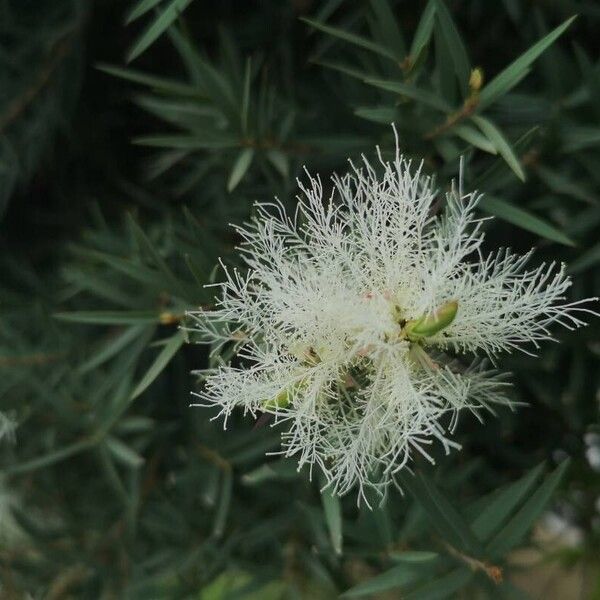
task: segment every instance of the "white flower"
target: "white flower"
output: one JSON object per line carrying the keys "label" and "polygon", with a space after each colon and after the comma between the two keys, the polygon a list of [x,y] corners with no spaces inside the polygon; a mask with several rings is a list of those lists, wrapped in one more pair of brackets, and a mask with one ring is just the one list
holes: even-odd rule
{"label": "white flower", "polygon": [[430,180],[397,153],[393,162],[384,161],[378,148],[379,172],[363,156],[362,167],[351,164],[351,173],[333,179],[333,191],[325,202],[321,180],[309,176],[293,216],[279,203],[259,204],[254,222],[235,228],[244,240],[241,249],[248,273],[227,269],[215,310],[192,313],[205,337],[218,350],[224,343],[234,343],[238,354],[237,367],[225,364],[207,372],[199,406],[216,406],[225,420],[236,406],[253,415],[268,411],[288,427],[282,437],[282,453],[298,458],[299,465],[319,466],[333,490],[342,495],[357,483],[361,497],[367,485],[382,490],[416,452],[431,460],[426,448],[437,439],[447,451],[460,446],[449,438],[464,407],[481,420],[480,413],[498,404],[509,404],[503,379],[474,361],[467,369],[455,359],[461,353],[488,355],[553,338],[548,328],[555,321],[570,329],[582,325],[580,302],[567,303],[565,295],[570,282],[562,266],[544,264],[534,269],[525,268],[530,255],[520,256],[504,249],[487,257],[482,256],[482,220],[473,213],[480,196],[455,189],[446,194],[444,215],[435,216],[436,193]]}

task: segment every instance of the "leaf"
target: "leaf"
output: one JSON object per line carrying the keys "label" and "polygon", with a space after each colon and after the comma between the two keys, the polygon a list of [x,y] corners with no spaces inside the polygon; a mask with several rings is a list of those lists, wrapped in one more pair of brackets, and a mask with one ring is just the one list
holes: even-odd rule
{"label": "leaf", "polygon": [[183,344],[185,340],[185,336],[183,331],[179,330],[168,341],[164,346],[142,379],[131,394],[131,400],[133,400],[145,391],[164,369]]}
{"label": "leaf", "polygon": [[460,35],[452,18],[447,8],[442,0],[436,0],[436,15],[442,35],[444,38],[454,65],[454,72],[459,82],[459,86],[463,94],[466,95],[471,71],[471,67],[467,52]]}
{"label": "leaf", "polygon": [[401,82],[367,78],[363,81],[368,84],[392,92],[400,94],[445,113],[453,111],[451,105],[443,98],[432,92],[409,85]]}
{"label": "leaf", "polygon": [[151,10],[163,0],[139,0],[129,11],[126,18],[126,24],[130,23],[137,19]]}
{"label": "leaf", "polygon": [[396,57],[393,52],[382,46],[372,41],[365,38],[344,30],[330,26],[308,18],[301,17],[300,20],[309,25],[323,32],[370,51],[390,59],[396,61]]}
{"label": "leaf", "polygon": [[93,445],[93,440],[89,439],[85,439],[78,442],[73,443],[56,450],[44,453],[43,455],[21,463],[12,464],[0,469],[1,474],[9,475],[20,474],[43,468],[61,461],[89,448]]}
{"label": "leaf", "polygon": [[552,190],[557,193],[566,195],[586,203],[595,203],[595,196],[583,186],[571,180],[566,176],[552,169],[539,165],[536,169],[536,173],[543,182]]}
{"label": "leaf", "polygon": [[289,175],[289,161],[287,155],[283,152],[279,150],[275,149],[271,149],[266,152],[267,159],[284,178],[287,178]]}
{"label": "leaf", "polygon": [[95,352],[91,358],[77,368],[78,373],[84,374],[95,369],[103,363],[109,360],[121,351],[142,334],[145,329],[145,325],[136,325],[126,328],[117,335],[111,333],[110,338],[100,351]]}
{"label": "leaf", "polygon": [[539,477],[544,467],[543,463],[528,471],[527,474],[515,482],[511,484],[494,496],[491,502],[481,510],[480,514],[471,522],[471,526],[475,534],[482,540],[487,540],[497,529],[523,499],[528,492]]}
{"label": "leaf", "polygon": [[468,584],[475,574],[464,567],[460,567],[447,574],[426,583],[420,586],[403,596],[403,600],[441,600],[445,598],[456,598],[459,590]]}
{"label": "leaf", "polygon": [[488,119],[478,115],[475,115],[470,118],[478,126],[482,132],[505,160],[516,175],[523,181],[525,181],[525,174],[519,160],[508,142],[498,128]]}
{"label": "leaf", "polygon": [[206,95],[201,92],[198,88],[169,79],[158,77],[133,69],[125,69],[101,63],[97,67],[99,70],[113,76],[135,83],[147,86],[156,91],[176,96],[201,99],[205,99]]}
{"label": "leaf", "polygon": [[371,595],[414,583],[421,575],[419,569],[414,566],[402,565],[391,568],[385,572],[355,586],[342,594],[339,598],[356,598]]}
{"label": "leaf", "polygon": [[436,4],[435,0],[430,0],[424,10],[414,35],[410,51],[410,55],[411,69],[418,63],[422,53],[429,43],[431,38],[435,22]]}
{"label": "leaf", "polygon": [[439,557],[438,553],[430,551],[406,551],[404,552],[394,552],[390,554],[390,558],[395,561],[405,562],[410,563],[418,563],[428,561],[430,561]]}
{"label": "leaf", "polygon": [[515,85],[520,81],[526,70],[570,25],[576,17],[573,16],[536,43],[503,70],[482,89],[479,95],[478,109],[482,110],[491,104],[502,95],[509,91]]}
{"label": "leaf", "polygon": [[237,186],[246,173],[252,162],[254,155],[254,148],[244,148],[239,154],[232,168],[227,185],[227,191],[231,193]]}
{"label": "leaf", "polygon": [[223,535],[231,503],[233,483],[233,476],[230,469],[224,469],[222,473],[220,494],[217,509],[213,526],[213,536],[218,539]]}
{"label": "leaf", "polygon": [[497,154],[497,150],[491,142],[474,128],[464,123],[456,125],[449,130],[449,132],[456,135],[470,144],[488,153],[495,155]]}
{"label": "leaf", "polygon": [[169,5],[162,9],[156,17],[142,34],[137,39],[132,46],[127,55],[127,62],[130,62],[139,56],[163,34],[168,29],[193,0],[172,0]]}
{"label": "leaf", "polygon": [[437,488],[430,479],[420,472],[415,475],[404,474],[401,478],[401,485],[407,488],[415,499],[429,515],[432,524],[446,541],[456,548],[464,550],[471,554],[481,554],[481,545],[468,524],[443,494]]}
{"label": "leaf", "polygon": [[568,270],[569,274],[575,274],[583,272],[600,262],[600,242],[587,251],[583,253],[569,265]]}
{"label": "leaf", "polygon": [[145,461],[143,457],[141,456],[126,444],[114,436],[109,435],[105,438],[104,443],[109,452],[120,462],[126,466],[132,468],[139,468]]}
{"label": "leaf", "polygon": [[495,196],[486,195],[479,201],[479,207],[486,212],[513,224],[521,228],[532,232],[544,238],[569,246],[575,246],[575,243],[559,229],[548,222],[531,213]]}
{"label": "leaf", "polygon": [[500,557],[519,544],[534,523],[543,512],[557,488],[564,474],[570,463],[570,459],[565,459],[530,497],[516,514],[501,530],[490,543],[486,549],[491,557]]}
{"label": "leaf", "polygon": [[160,314],[156,311],[75,311],[71,312],[63,312],[55,313],[54,317],[61,320],[71,322],[92,324],[115,325],[131,325],[143,323],[157,323],[160,319]]}
{"label": "leaf", "polygon": [[321,497],[325,519],[329,532],[331,543],[336,554],[341,555],[342,551],[343,536],[342,529],[342,516],[341,505],[339,497],[326,488],[321,491]]}
{"label": "leaf", "polygon": [[132,144],[153,147],[173,148],[191,150],[216,150],[237,147],[239,144],[239,140],[232,136],[223,135],[222,137],[216,137],[212,139],[195,135],[185,134],[167,134],[163,135],[154,135],[140,136],[133,138]]}
{"label": "leaf", "polygon": [[389,47],[397,60],[401,60],[406,53],[404,39],[401,32],[394,14],[387,0],[370,0],[370,5],[376,20],[377,26],[383,42],[388,49]]}

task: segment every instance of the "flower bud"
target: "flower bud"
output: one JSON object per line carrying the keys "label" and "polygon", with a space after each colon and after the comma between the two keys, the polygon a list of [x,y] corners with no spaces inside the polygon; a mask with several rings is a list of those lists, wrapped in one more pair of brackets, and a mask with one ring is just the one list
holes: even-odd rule
{"label": "flower bud", "polygon": [[478,67],[471,71],[469,79],[469,89],[473,92],[478,92],[481,88],[483,84],[484,79],[483,70]]}
{"label": "flower bud", "polygon": [[306,385],[302,382],[298,382],[286,389],[281,390],[274,398],[262,401],[262,405],[265,410],[275,410],[285,408],[287,408],[297,392],[301,390]]}
{"label": "flower bud", "polygon": [[452,323],[457,313],[458,307],[458,302],[453,300],[443,304],[430,314],[409,322],[405,326],[406,337],[410,340],[415,340],[434,335],[444,329]]}

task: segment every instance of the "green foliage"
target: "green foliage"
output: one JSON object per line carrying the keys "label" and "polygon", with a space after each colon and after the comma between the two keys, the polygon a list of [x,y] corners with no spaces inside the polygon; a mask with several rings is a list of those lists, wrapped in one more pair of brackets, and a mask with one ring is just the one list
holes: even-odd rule
{"label": "green foliage", "polygon": [[600,62],[591,59],[600,16],[593,6],[566,0],[543,7],[517,0],[497,5],[483,1],[408,3],[380,0],[366,2],[268,3],[240,8],[175,0],[141,0],[122,15],[111,2],[97,2],[92,11],[76,2],[49,0],[38,4],[0,1],[0,211],[12,196],[0,239],[0,410],[18,422],[16,445],[1,439],[0,520],[2,593],[8,597],[147,598],[356,598],[388,593],[410,599],[519,597],[510,582],[510,551],[529,542],[532,529],[547,509],[565,513],[585,535],[577,556],[596,565],[600,543],[596,507],[600,478],[586,457],[600,447],[596,391],[599,324],[562,336],[562,344],[541,348],[539,357],[501,357],[499,367],[514,372],[515,400],[531,405],[476,426],[465,414],[458,434],[464,450],[447,457],[438,454],[435,467],[417,461],[380,505],[373,497],[373,509],[322,492],[319,473],[297,472],[294,461],[265,453],[278,451],[279,429],[234,413],[224,430],[208,410],[189,407],[201,378],[191,373],[231,358],[233,347],[198,347],[185,311],[212,304],[219,258],[232,265],[239,240],[227,223],[247,220],[254,201],[277,197],[291,207],[304,164],[326,177],[378,143],[385,155],[393,146],[390,122],[395,122],[404,154],[421,161],[443,190],[463,165],[464,186],[486,194],[480,205],[492,243],[523,248],[537,245],[538,260],[567,260],[575,277],[573,298],[599,294]]}

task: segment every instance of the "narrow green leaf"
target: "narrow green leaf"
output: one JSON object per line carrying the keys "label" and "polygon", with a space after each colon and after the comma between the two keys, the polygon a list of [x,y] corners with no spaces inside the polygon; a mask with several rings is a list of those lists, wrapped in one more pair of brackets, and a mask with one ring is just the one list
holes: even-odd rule
{"label": "narrow green leaf", "polygon": [[587,190],[581,185],[571,180],[566,176],[555,170],[539,165],[536,169],[536,173],[543,182],[552,190],[557,193],[566,195],[586,203],[594,203],[596,200],[593,194]]}
{"label": "narrow green leaf", "polygon": [[390,554],[390,558],[395,561],[411,563],[418,563],[423,562],[430,561],[439,557],[438,553],[430,551],[407,551],[403,552],[395,552]]}
{"label": "narrow green leaf", "polygon": [[573,16],[536,43],[503,70],[482,89],[479,95],[479,109],[481,110],[492,104],[495,100],[508,91],[518,82],[526,69],[567,29],[576,17]]}
{"label": "narrow green leaf", "polygon": [[479,201],[479,207],[486,212],[526,230],[530,231],[544,238],[569,246],[575,246],[574,242],[559,229],[539,217],[504,200],[494,196],[486,195]]}
{"label": "narrow green leaf", "polygon": [[115,325],[131,325],[143,323],[155,323],[159,322],[159,313],[156,311],[74,311],[72,312],[65,312],[55,313],[55,318],[65,321],[90,324]]}
{"label": "narrow green leaf", "polygon": [[321,497],[325,519],[329,532],[330,539],[334,550],[336,554],[341,555],[342,551],[343,536],[342,529],[342,515],[340,499],[337,495],[331,493],[330,489],[324,489],[321,493]]}
{"label": "narrow green leaf", "polygon": [[410,85],[401,82],[375,79],[368,78],[364,80],[366,83],[387,91],[393,92],[412,99],[444,113],[448,113],[452,111],[452,106],[446,100],[432,92]]}
{"label": "narrow green leaf", "polygon": [[487,547],[487,551],[491,557],[502,557],[510,550],[520,543],[534,523],[540,516],[551,499],[570,463],[570,458],[563,461],[530,497],[516,514],[500,531],[493,539]]}
{"label": "narrow green leaf", "polygon": [[105,438],[104,443],[109,452],[114,456],[114,458],[129,468],[138,468],[145,462],[143,457],[141,456],[125,443],[113,436],[110,435]]}
{"label": "narrow green leaf", "polygon": [[357,69],[349,65],[335,61],[319,60],[312,60],[313,63],[324,67],[330,69],[337,71],[354,78],[364,81],[368,74],[367,72]]}
{"label": "narrow green leaf", "polygon": [[569,265],[568,270],[569,274],[575,274],[583,272],[600,262],[600,242],[587,251],[583,253]]}
{"label": "narrow green leaf", "polygon": [[432,524],[443,538],[453,546],[468,553],[477,555],[481,554],[481,545],[468,524],[446,497],[439,491],[430,478],[420,472],[415,475],[406,474],[400,478],[403,487],[407,488],[416,501],[420,503],[429,516]]}
{"label": "narrow green leaf", "polygon": [[242,133],[246,136],[248,129],[248,118],[250,103],[250,90],[252,69],[251,68],[251,58],[248,56],[246,63],[244,77],[244,81],[241,105],[241,123]]}
{"label": "narrow green leaf", "polygon": [[298,476],[297,464],[289,460],[284,459],[279,461],[267,463],[243,475],[242,482],[246,485],[252,486],[259,485],[272,480],[287,480],[296,479]]}
{"label": "narrow green leaf", "polygon": [[595,148],[600,147],[600,127],[591,126],[569,125],[563,125],[563,131],[564,143],[562,149],[563,153],[572,153],[589,148]]}
{"label": "narrow green leaf", "polygon": [[80,452],[89,448],[93,445],[93,440],[85,439],[53,451],[44,453],[42,456],[20,463],[9,465],[0,470],[4,474],[9,475],[20,474],[46,467],[66,459]]}
{"label": "narrow green leaf", "polygon": [[478,115],[475,115],[470,118],[479,128],[497,150],[518,177],[525,182],[525,174],[519,161],[512,148],[504,136],[496,126],[488,119]]}
{"label": "narrow green leaf", "polygon": [[463,123],[456,125],[449,130],[449,132],[456,135],[468,143],[488,153],[495,155],[497,154],[497,149],[489,140],[473,127]]}
{"label": "narrow green leaf", "polygon": [[266,152],[267,159],[283,177],[287,179],[289,175],[289,161],[287,155],[283,152],[279,150],[275,149],[271,149]]}
{"label": "narrow green leaf", "polygon": [[342,594],[339,598],[355,598],[367,596],[404,586],[408,586],[420,578],[421,574],[418,568],[413,565],[400,565],[392,568],[385,572],[355,586]]}
{"label": "narrow green leaf", "polygon": [[393,107],[381,106],[375,106],[373,107],[359,107],[354,110],[354,114],[363,119],[374,122],[388,125],[392,122],[395,122],[398,114],[397,109]]}
{"label": "narrow green leaf", "polygon": [[217,509],[213,526],[213,536],[217,539],[221,538],[224,532],[231,503],[233,484],[233,476],[230,469],[226,469],[222,471],[221,486]]}
{"label": "narrow green leaf", "polygon": [[175,96],[179,96],[191,98],[205,99],[206,95],[201,92],[198,88],[169,79],[158,77],[133,69],[125,69],[101,63],[97,67],[99,70],[115,77],[138,84],[147,86],[156,91]]}
{"label": "narrow green leaf", "polygon": [[471,71],[471,67],[467,52],[460,35],[452,18],[450,13],[442,0],[436,0],[436,16],[443,36],[445,40],[451,56],[455,74],[458,79],[460,88],[464,96],[467,93],[469,80]]}
{"label": "narrow green leaf", "polygon": [[402,59],[406,53],[404,39],[398,25],[398,22],[387,0],[370,0],[370,5],[374,15],[379,33],[383,44],[392,51],[398,61]]}
{"label": "narrow green leaf", "polygon": [[321,23],[302,16],[300,20],[313,27],[330,35],[390,59],[396,61],[396,57],[392,51],[370,40],[347,31]]}
{"label": "narrow green leaf", "polygon": [[246,173],[252,162],[254,155],[254,148],[244,148],[239,154],[232,168],[227,185],[227,189],[230,193],[235,189]]}
{"label": "narrow green leaf", "polygon": [[474,576],[473,572],[464,567],[460,567],[447,574],[426,583],[420,586],[403,596],[403,600],[442,600],[446,598],[455,598],[459,596],[457,592],[468,584]]}
{"label": "narrow green leaf", "polygon": [[133,138],[132,143],[136,145],[154,147],[171,148],[191,150],[216,150],[237,147],[240,141],[232,136],[214,139],[186,134],[166,134],[164,135],[156,135],[140,136]]}
{"label": "narrow green leaf", "polygon": [[127,55],[127,62],[131,62],[141,54],[161,36],[175,21],[193,0],[172,0],[168,6],[159,12],[157,16],[133,44]]}
{"label": "narrow green leaf", "polygon": [[122,350],[127,347],[139,336],[143,333],[146,328],[144,325],[136,325],[126,328],[117,334],[111,333],[109,340],[103,345],[101,350],[94,352],[93,356],[77,369],[78,373],[84,374],[95,369],[102,364],[115,356]]}
{"label": "narrow green leaf", "polygon": [[163,0],[139,0],[128,12],[126,19],[126,24],[130,23],[142,16],[151,10]]}
{"label": "narrow green leaf", "polygon": [[410,50],[411,69],[416,63],[418,63],[422,53],[430,42],[435,22],[436,6],[435,0],[429,0],[421,16],[419,23],[415,32]]}
{"label": "narrow green leaf", "polygon": [[478,516],[471,522],[471,526],[475,534],[482,540],[487,540],[501,525],[523,499],[540,476],[544,466],[542,463],[529,471],[526,475],[521,478],[496,494],[490,503],[482,509]]}
{"label": "narrow green leaf", "polygon": [[180,330],[169,339],[160,352],[144,376],[131,394],[131,400],[133,400],[145,391],[164,369],[183,344],[185,340],[184,332]]}

